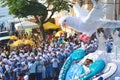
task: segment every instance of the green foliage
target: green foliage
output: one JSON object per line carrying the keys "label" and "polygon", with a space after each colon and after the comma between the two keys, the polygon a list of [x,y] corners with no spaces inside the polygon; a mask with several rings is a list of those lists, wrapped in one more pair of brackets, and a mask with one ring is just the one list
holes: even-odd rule
{"label": "green foliage", "polygon": [[[68,3],[63,0],[46,0],[45,4],[39,3],[38,0],[0,0],[0,4],[2,4],[4,6],[8,6],[9,8],[10,15],[11,14],[13,14],[18,17],[26,17],[30,15],[34,16],[37,21],[38,22],[42,22],[40,23],[41,25],[41,29],[43,37],[44,40],[45,33],[44,35],[43,25],[44,23],[50,20],[52,16],[56,11],[60,12],[61,10],[65,10],[69,11],[69,8]],[[48,12],[51,12],[51,15],[49,16],[48,17]],[[41,20],[41,21],[38,20],[42,19]],[[51,6],[53,7],[48,7]]]}
{"label": "green foliage", "polygon": [[67,2],[63,0],[51,0],[53,1],[49,0],[46,0],[46,1],[49,5],[53,5],[53,9],[54,9],[59,12],[62,10],[66,10],[69,11],[69,9],[68,2]]}
{"label": "green foliage", "polygon": [[41,16],[44,20],[47,16],[48,12],[47,13],[47,8],[43,5],[42,4],[35,1],[20,0],[19,0],[7,0],[6,6],[7,4],[8,8],[9,6],[10,14],[13,14],[18,17],[26,17],[30,15],[39,16]]}
{"label": "green foliage", "polygon": [[[66,2],[63,0],[46,0],[46,2],[48,6],[45,5],[38,2],[38,0],[0,0],[0,3],[4,4],[2,5],[4,6],[8,6],[9,8],[9,13],[12,14],[13,14],[18,17],[26,17],[30,15],[36,16],[40,16],[42,20],[46,20],[47,18],[48,13],[50,10],[52,14],[50,15],[48,19],[50,19],[52,16],[56,11],[60,12],[61,10],[65,10],[69,11],[69,7],[67,3],[68,2]],[[54,6],[50,9],[49,8],[50,5]]]}

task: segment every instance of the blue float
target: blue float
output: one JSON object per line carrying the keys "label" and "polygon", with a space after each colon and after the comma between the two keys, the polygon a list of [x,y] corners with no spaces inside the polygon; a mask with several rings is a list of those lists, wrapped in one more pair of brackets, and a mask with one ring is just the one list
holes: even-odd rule
{"label": "blue float", "polygon": [[[77,60],[81,60],[85,55],[85,50],[81,49],[78,49],[74,51],[70,56],[69,58],[68,56],[68,58],[61,69],[59,76],[59,79],[57,80],[72,80],[75,76],[79,76],[78,77],[83,74],[84,74],[85,70],[84,72],[84,69],[82,65],[77,65],[79,64],[71,63]],[[92,77],[99,73],[103,70],[105,66],[105,62],[102,60],[97,60],[91,64],[89,68],[90,69],[90,73],[89,73],[84,76],[79,78],[79,80],[88,80]]]}

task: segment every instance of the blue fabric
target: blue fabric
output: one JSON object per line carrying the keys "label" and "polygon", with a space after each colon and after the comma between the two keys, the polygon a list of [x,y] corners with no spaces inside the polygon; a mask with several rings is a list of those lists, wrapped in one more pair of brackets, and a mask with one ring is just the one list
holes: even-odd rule
{"label": "blue fabric", "polygon": [[107,46],[107,52],[110,53],[111,53],[112,49],[112,46],[109,44],[105,45]]}
{"label": "blue fabric", "polygon": [[119,30],[118,36],[120,37],[120,32]]}
{"label": "blue fabric", "polygon": [[81,78],[80,80],[87,80],[99,73],[103,70],[105,66],[105,62],[102,60],[96,60],[95,62],[91,64],[89,68],[90,68],[90,73]]}
{"label": "blue fabric", "polygon": [[43,72],[39,73],[36,74],[37,78],[36,80],[42,80],[42,73]]}
{"label": "blue fabric", "polygon": [[101,78],[98,78],[98,80],[103,80],[103,77],[99,77]]}
{"label": "blue fabric", "polygon": [[46,78],[50,77],[49,76],[49,65],[46,65]]}
{"label": "blue fabric", "polygon": [[73,52],[70,56],[71,57],[68,57],[63,66],[61,70],[59,75],[59,79],[57,80],[65,80],[66,75],[68,70],[70,69],[68,68],[72,65],[71,64],[74,60],[78,60],[83,58],[85,55],[85,50],[84,50],[80,48],[81,49],[78,49],[74,51]]}
{"label": "blue fabric", "polygon": [[36,73],[36,64],[34,62],[30,67],[29,72],[32,73]]}
{"label": "blue fabric", "polygon": [[1,25],[0,23],[0,31],[1,29],[1,32],[4,27],[4,21]]}
{"label": "blue fabric", "polygon": [[72,64],[68,71],[66,75],[66,79],[64,80],[73,80],[74,77],[75,79],[75,76],[79,76],[84,73],[84,68],[81,66],[77,64],[74,64],[73,66]]}
{"label": "blue fabric", "polygon": [[36,69],[37,72],[39,72],[37,73],[42,72],[42,68],[44,63],[42,62],[44,61],[35,61]]}
{"label": "blue fabric", "polygon": [[5,75],[4,80],[10,80],[10,76],[9,75]]}

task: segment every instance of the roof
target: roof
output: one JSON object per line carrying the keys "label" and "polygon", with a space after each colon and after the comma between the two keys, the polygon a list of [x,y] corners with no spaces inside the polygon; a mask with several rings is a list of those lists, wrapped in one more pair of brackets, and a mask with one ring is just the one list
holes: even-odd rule
{"label": "roof", "polygon": [[4,36],[6,37],[0,37],[0,41],[9,39],[9,36]]}
{"label": "roof", "polygon": [[1,33],[5,33],[9,31],[4,31],[0,32]]}

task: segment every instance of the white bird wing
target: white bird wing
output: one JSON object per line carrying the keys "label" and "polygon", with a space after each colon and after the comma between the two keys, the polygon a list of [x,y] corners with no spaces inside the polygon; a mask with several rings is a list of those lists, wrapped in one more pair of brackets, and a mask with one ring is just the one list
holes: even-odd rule
{"label": "white bird wing", "polygon": [[80,8],[80,5],[76,3],[76,4],[73,5],[73,7],[76,17],[84,18],[88,15],[89,11],[85,9],[84,10],[81,6]]}
{"label": "white bird wing", "polygon": [[101,24],[97,27],[99,28],[120,28],[120,20],[104,20],[102,19],[96,22],[100,23]]}

